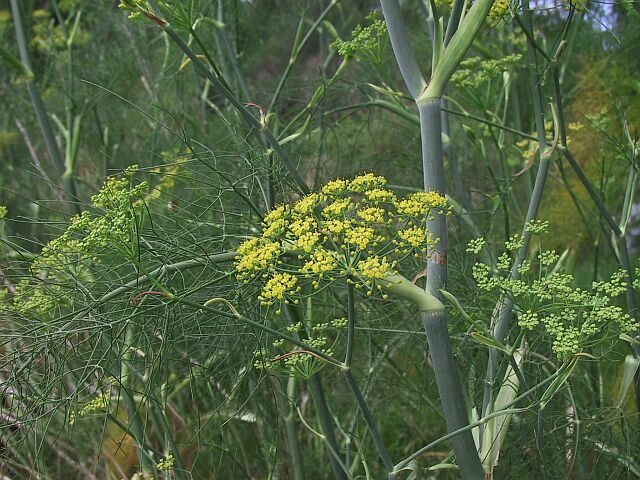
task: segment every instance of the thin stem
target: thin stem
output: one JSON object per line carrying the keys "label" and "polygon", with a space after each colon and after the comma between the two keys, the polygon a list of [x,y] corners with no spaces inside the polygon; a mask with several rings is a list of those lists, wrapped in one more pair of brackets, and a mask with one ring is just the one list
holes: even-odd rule
{"label": "thin stem", "polygon": [[377,428],[375,421],[357,384],[350,370],[344,370],[344,377],[352,393],[369,431],[373,439],[376,448],[386,470],[389,474],[393,471],[394,467],[385,445]]}
{"label": "thin stem", "polygon": [[[279,99],[286,81],[290,74],[292,67],[296,64],[300,52],[310,39],[313,34],[324,20],[330,11],[338,2],[338,0],[331,0],[328,5],[320,14],[316,20],[311,26],[303,38],[299,41],[295,40],[288,63],[273,95],[269,106],[267,114],[271,112],[275,107]],[[301,28],[304,19],[301,17],[300,28]],[[296,36],[297,38],[299,34],[297,31]]]}
{"label": "thin stem", "polygon": [[348,309],[348,319],[347,344],[344,364],[348,367],[350,367],[352,362],[353,351],[355,332],[355,298],[354,285],[348,280],[347,287]]}
{"label": "thin stem", "polygon": [[329,411],[323,389],[317,374],[312,376],[309,382],[309,387],[316,409],[319,418],[323,433],[330,449],[330,462],[333,473],[337,480],[348,480],[347,473],[340,465],[337,461],[341,461],[339,457],[339,447],[335,437],[333,421]]}
{"label": "thin stem", "polygon": [[234,318],[253,327],[276,336],[281,339],[286,340],[298,346],[307,351],[312,353],[318,358],[341,369],[346,367],[331,356],[309,345],[298,339],[280,332],[268,326],[255,321],[236,313],[230,313],[207,306],[172,294],[169,300],[174,302],[183,304],[218,315],[230,318]]}
{"label": "thin stem", "polygon": [[397,471],[407,466],[412,461],[434,447],[464,432],[483,425],[491,419],[499,416],[513,414],[528,411],[531,407],[524,408],[510,409],[509,407],[515,405],[523,399],[527,397],[545,385],[551,383],[563,370],[558,370],[539,383],[515,398],[511,401],[504,405],[504,409],[492,413],[455,431],[451,432],[420,449],[396,465],[395,470]]}
{"label": "thin stem", "polygon": [[[333,420],[331,416],[323,389],[321,380],[317,372],[309,379],[308,383],[312,398],[320,421],[324,439],[326,443],[329,454],[329,461],[336,480],[348,480],[348,471],[342,462],[339,453],[339,448],[335,434]],[[291,305],[285,305],[283,310],[286,319],[290,325],[297,324],[303,324],[299,310]],[[304,326],[300,333],[294,332],[294,336],[300,339],[300,335],[307,335]]]}
{"label": "thin stem", "polygon": [[262,124],[225,85],[225,82],[212,73],[189,47],[171,27],[168,23],[158,19],[156,22],[163,30],[178,46],[187,56],[191,61],[197,72],[210,81],[217,90],[221,92],[238,112],[245,122],[247,122],[253,129],[253,133],[261,140],[262,135],[275,152],[286,169],[301,191],[305,194],[310,193],[310,189],[281,146],[266,125]]}
{"label": "thin stem", "polygon": [[[529,64],[529,80],[532,96],[540,162],[522,231],[523,246],[518,250],[510,275],[513,280],[519,278],[519,268],[528,251],[531,238],[531,234],[527,228],[527,224],[536,218],[541,202],[549,167],[551,155],[547,153],[546,132],[544,126],[544,111],[542,107],[542,98],[541,83],[537,56],[535,48],[529,40],[527,51],[527,60]],[[509,298],[503,296],[499,299],[494,311],[498,313],[497,321],[493,321],[493,336],[499,341],[504,340],[511,321],[513,304]],[[489,357],[485,379],[485,388],[483,402],[483,415],[487,414],[491,408],[492,388],[495,382],[498,359],[498,353],[492,349],[489,353]],[[527,0],[523,0],[522,5],[526,13],[524,26],[530,33],[533,31],[531,11]]]}

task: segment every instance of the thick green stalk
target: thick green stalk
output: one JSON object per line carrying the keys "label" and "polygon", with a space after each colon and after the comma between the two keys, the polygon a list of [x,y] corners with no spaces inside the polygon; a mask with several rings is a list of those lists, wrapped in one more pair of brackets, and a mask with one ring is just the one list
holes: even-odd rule
{"label": "thick green stalk", "polygon": [[[424,190],[445,194],[445,185],[441,119],[441,99],[448,80],[458,67],[484,22],[494,0],[480,0],[474,4],[458,29],[451,28],[450,32],[455,31],[442,55],[438,57],[430,82],[426,84],[417,64],[401,14],[397,0],[381,0],[383,10],[396,59],[408,89],[418,106],[421,132]],[[462,389],[450,341],[444,307],[441,303],[441,309],[422,311],[422,316],[447,428],[451,432],[465,427],[469,422]],[[447,229],[446,216],[436,213],[427,220],[427,228],[439,241],[429,252],[427,267],[427,295],[435,299],[441,296],[440,290],[445,288],[447,276]],[[466,430],[451,439],[463,479],[484,479],[484,471],[470,430]],[[443,45],[434,45],[434,55],[440,49]]]}
{"label": "thick green stalk", "polygon": [[[441,100],[437,99],[426,103],[419,103],[418,108],[420,117],[421,133],[424,186],[425,192],[434,191],[445,195],[445,184],[442,139],[441,116]],[[427,264],[427,291],[435,296],[439,296],[440,289],[444,288],[447,280],[447,233],[446,216],[434,212],[433,219],[427,219],[427,229],[438,239],[438,243],[429,251],[429,258]]]}
{"label": "thick green stalk", "polygon": [[452,37],[445,49],[434,71],[428,84],[417,98],[414,94],[417,102],[424,101],[428,101],[439,98],[443,95],[445,88],[450,78],[457,69],[481,28],[495,0],[480,0],[475,2]]}
{"label": "thick green stalk", "polygon": [[467,410],[448,331],[444,304],[433,294],[420,288],[403,277],[395,275],[382,280],[380,284],[384,289],[410,301],[418,308],[421,313],[439,393],[441,398],[442,408],[448,432],[461,431],[450,438],[461,473],[462,479],[484,479],[484,473],[472,434],[470,429],[464,429],[469,423]]}
{"label": "thick green stalk", "polygon": [[[449,337],[445,310],[437,312],[426,312],[421,315],[429,346],[429,351],[440,396],[445,420],[449,433],[467,425],[469,421],[462,388]],[[445,189],[441,120],[441,100],[435,99],[418,105],[420,117],[425,191],[435,191],[444,195]],[[427,220],[427,228],[438,240],[437,244],[429,250],[429,258],[427,264],[427,293],[440,298],[440,290],[446,287],[447,275],[447,231],[446,216],[435,212],[432,219]],[[451,439],[463,479],[484,479],[484,473],[470,429]]]}
{"label": "thick green stalk", "polygon": [[[431,313],[423,311],[422,319],[429,346],[429,350],[437,385],[441,400],[442,408],[448,432],[453,432],[464,428],[469,425],[469,419],[457,367],[451,345],[446,317],[444,312]],[[484,479],[484,472],[470,428],[451,438],[451,443],[454,450],[462,479]]]}
{"label": "thick green stalk", "polygon": [[381,0],[381,4],[395,57],[404,80],[410,93],[414,99],[417,99],[426,86],[426,82],[421,72],[412,47],[410,43],[409,38],[402,15],[398,0]]}
{"label": "thick green stalk", "polygon": [[458,430],[451,432],[420,449],[400,462],[395,466],[395,470],[398,471],[406,467],[411,462],[429,450],[443,442],[453,438],[463,432],[475,428],[480,427],[490,420],[503,415],[509,415],[517,413],[530,411],[531,406],[536,405],[539,401],[534,403],[528,407],[512,409],[510,408],[541,388],[555,380],[563,371],[561,368],[537,384],[505,404],[501,410],[492,413]]}

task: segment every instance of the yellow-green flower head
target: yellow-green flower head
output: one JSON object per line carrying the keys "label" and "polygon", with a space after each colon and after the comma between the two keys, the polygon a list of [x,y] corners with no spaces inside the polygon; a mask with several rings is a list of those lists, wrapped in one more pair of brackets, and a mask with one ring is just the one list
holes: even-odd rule
{"label": "yellow-green flower head", "polygon": [[357,212],[358,217],[368,222],[375,223],[385,223],[385,215],[386,211],[382,208],[378,207],[368,207],[363,209],[362,209]]}
{"label": "yellow-green flower head", "polygon": [[282,204],[277,206],[267,214],[264,218],[264,222],[266,225],[270,225],[276,221],[283,220],[288,215],[289,211],[289,205]]}
{"label": "yellow-green flower head", "polygon": [[293,209],[296,214],[303,215],[307,215],[311,213],[315,207],[319,204],[322,199],[322,196],[316,193],[311,193],[300,200],[294,205]]}
{"label": "yellow-green flower head", "polygon": [[343,233],[347,230],[351,228],[353,222],[349,219],[333,219],[323,222],[324,228],[334,235],[338,235]]}
{"label": "yellow-green flower head", "polygon": [[43,247],[42,252],[31,265],[34,277],[43,277],[43,279],[21,282],[15,295],[13,305],[16,310],[25,312],[30,311],[42,314],[60,307],[71,305],[77,292],[64,288],[70,277],[76,278],[87,269],[87,261],[97,262],[102,254],[110,254],[126,255],[130,254],[137,216],[144,205],[142,200],[147,189],[146,181],[132,186],[131,177],[136,168],[126,170],[123,178],[108,178],[99,192],[92,197],[93,211],[85,211],[73,217],[66,231]]}
{"label": "yellow-green flower head", "polygon": [[365,278],[374,280],[381,279],[388,275],[392,272],[392,266],[389,262],[386,257],[372,256],[358,263],[358,267]]}
{"label": "yellow-green flower head", "polygon": [[326,195],[338,196],[345,193],[348,185],[348,181],[344,179],[336,179],[328,182],[322,189],[322,193]]}
{"label": "yellow-green flower head", "polygon": [[240,272],[265,270],[273,264],[282,248],[280,242],[273,242],[263,238],[255,238],[246,241],[239,246],[237,250],[238,258],[236,265],[236,269]]}
{"label": "yellow-green flower head", "polygon": [[398,202],[397,207],[398,213],[405,214],[417,217],[427,216],[433,210],[437,211],[440,213],[445,213],[449,211],[450,207],[449,203],[445,197],[434,191],[425,192],[420,191],[413,194],[407,198]]}
{"label": "yellow-green flower head", "polygon": [[243,242],[238,248],[235,266],[238,277],[248,283],[252,277],[262,285],[261,300],[269,305],[277,301],[299,301],[299,297],[320,290],[321,285],[349,281],[365,287],[369,294],[373,294],[373,284],[394,272],[397,262],[403,260],[409,250],[420,250],[426,252],[439,241],[426,229],[427,221],[435,215],[450,213],[450,206],[445,197],[434,192],[419,192],[399,201],[393,192],[385,188],[386,179],[367,172],[351,180],[337,179],[329,182],[318,192],[303,197],[292,206],[278,205],[264,219],[262,236]]}
{"label": "yellow-green flower head", "polygon": [[306,232],[299,236],[294,243],[295,247],[307,253],[311,252],[322,235],[318,232]]}
{"label": "yellow-green flower head", "polygon": [[268,301],[277,299],[278,300],[283,300],[286,294],[291,291],[298,281],[298,278],[288,273],[276,273],[273,277],[268,280],[263,289],[261,295],[262,299]]}
{"label": "yellow-green flower head", "polygon": [[338,255],[335,251],[327,250],[323,248],[319,248],[314,251],[310,259],[303,266],[301,270],[304,273],[311,273],[320,276],[337,269],[338,267],[337,259]]}
{"label": "yellow-green flower head", "polygon": [[387,189],[377,188],[365,191],[365,198],[370,201],[374,203],[383,202],[389,203],[393,203],[397,201],[396,195],[390,190]]}
{"label": "yellow-green flower head", "polygon": [[332,218],[337,217],[344,214],[346,210],[353,206],[351,199],[348,197],[335,200],[323,208],[322,212],[323,216],[327,218]]}
{"label": "yellow-green flower head", "polygon": [[430,237],[427,235],[430,235],[425,227],[421,226],[414,226],[401,230],[398,233],[399,237],[412,247],[417,248],[426,244]]}
{"label": "yellow-green flower head", "polygon": [[366,173],[368,174],[363,174],[356,177],[349,183],[348,187],[350,191],[357,192],[362,192],[373,189],[377,188],[381,188],[385,186],[387,182],[385,178],[381,176],[376,176],[372,173]]}
{"label": "yellow-green flower head", "polygon": [[368,247],[374,242],[375,236],[375,230],[371,227],[359,226],[348,230],[345,233],[345,241],[349,244],[357,246],[359,249],[364,250]]}
{"label": "yellow-green flower head", "polygon": [[509,4],[508,0],[495,0],[495,1],[488,15],[489,19],[498,19],[502,17],[509,12]]}
{"label": "yellow-green flower head", "polygon": [[313,217],[308,216],[298,219],[291,223],[288,230],[295,236],[299,237],[309,232],[313,231],[318,227]]}

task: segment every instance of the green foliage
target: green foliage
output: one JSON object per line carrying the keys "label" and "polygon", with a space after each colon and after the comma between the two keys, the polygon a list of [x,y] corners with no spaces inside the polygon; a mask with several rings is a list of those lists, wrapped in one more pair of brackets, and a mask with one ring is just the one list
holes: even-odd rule
{"label": "green foliage", "polygon": [[[638,428],[632,379],[638,341],[633,289],[640,290],[640,270],[633,250],[626,269],[623,245],[633,249],[637,145],[637,59],[630,54],[638,30],[629,13],[615,11],[612,29],[622,44],[615,43],[590,19],[601,7],[534,12],[537,69],[525,60],[527,40],[518,25],[483,29],[451,80],[442,116],[446,196],[421,190],[419,118],[391,58],[386,21],[361,2],[235,2],[123,0],[120,10],[107,1],[22,2],[32,73],[21,64],[12,14],[0,9],[0,96],[7,105],[0,115],[0,340],[2,474],[12,478],[177,478],[335,478],[329,460],[339,458],[353,479],[388,477],[376,440],[381,440],[394,463],[409,458],[395,478],[459,478],[459,467],[444,436],[448,433],[418,306],[394,294],[385,278],[403,274],[405,287],[424,296],[425,264],[433,247],[446,244],[449,279],[446,285],[447,328],[461,377],[475,438],[500,438],[492,478],[625,478],[638,472]],[[45,147],[27,85],[40,91],[61,155],[71,161],[75,194],[67,191]],[[233,97],[264,123],[251,127],[157,26],[172,27],[208,73],[224,80]],[[433,52],[423,2],[401,2],[410,40],[421,65]],[[290,183],[278,156],[266,145],[261,127],[268,127],[314,192],[302,197]],[[542,152],[551,159],[539,220],[526,223]],[[567,164],[565,152],[572,152],[605,208],[601,208]],[[435,214],[447,214],[449,238],[443,243],[425,225]],[[494,2],[487,22],[491,28],[517,10],[508,2]],[[435,1],[444,36],[453,2]],[[506,305],[514,305],[503,339],[493,337]],[[531,83],[540,89],[544,132],[536,132],[536,99]],[[344,381],[351,374],[362,401]],[[550,63],[564,37],[568,46]],[[348,41],[336,40],[337,32],[351,32]],[[536,140],[540,134],[548,141],[546,152]],[[504,400],[504,379],[514,391]],[[490,375],[486,358],[497,359]],[[555,95],[556,74],[562,102]],[[323,387],[324,401],[312,386]]]}
{"label": "green foliage", "polygon": [[353,57],[362,60],[368,60],[380,64],[382,51],[387,41],[387,28],[384,20],[380,19],[378,10],[373,10],[366,18],[370,23],[364,27],[360,24],[355,27],[351,34],[351,40],[343,41],[336,39],[330,46],[335,49],[340,56],[345,57]]}

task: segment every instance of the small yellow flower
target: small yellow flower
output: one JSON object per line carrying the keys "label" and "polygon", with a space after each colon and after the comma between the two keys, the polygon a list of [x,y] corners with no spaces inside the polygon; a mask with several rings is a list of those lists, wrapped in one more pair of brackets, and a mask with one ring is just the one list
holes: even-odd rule
{"label": "small yellow flower", "polygon": [[387,189],[375,188],[376,189],[369,190],[365,192],[365,198],[370,201],[375,202],[373,203],[384,202],[393,203],[397,201],[396,195],[391,191]]}
{"label": "small yellow flower", "polygon": [[332,219],[324,222],[324,227],[331,233],[335,235],[342,234],[352,226],[352,222],[350,220]]}
{"label": "small yellow flower", "polygon": [[320,238],[321,234],[318,232],[308,232],[303,234],[298,237],[294,243],[296,248],[300,249],[307,253],[311,252],[314,247]]}
{"label": "small yellow flower", "polygon": [[285,295],[295,286],[298,280],[296,277],[288,273],[276,273],[272,278],[267,281],[262,291],[262,298],[266,300],[271,300],[275,299],[280,300],[284,299]]}
{"label": "small yellow flower", "polygon": [[323,216],[327,218],[333,218],[344,214],[349,208],[353,206],[351,199],[347,197],[348,198],[344,198],[338,199],[329,204],[330,205],[325,206],[322,212]]}
{"label": "small yellow flower", "polygon": [[350,243],[348,244],[356,245],[359,249],[364,250],[374,241],[375,236],[375,232],[373,228],[369,227],[358,226],[349,230],[345,234],[345,242]]}
{"label": "small yellow flower", "polygon": [[281,246],[279,242],[274,242],[261,238],[255,238],[244,242],[237,249],[238,258],[235,265],[238,272],[262,270],[266,269],[274,263],[281,250]]}
{"label": "small yellow flower", "polygon": [[312,273],[321,276],[325,273],[337,269],[337,256],[336,252],[318,248],[313,253],[311,259],[304,264],[301,270],[304,273]]}
{"label": "small yellow flower", "polygon": [[289,206],[285,204],[282,204],[277,206],[272,210],[264,217],[264,221],[265,225],[270,225],[277,221],[283,220],[289,211]]}
{"label": "small yellow flower", "polygon": [[359,217],[368,222],[375,223],[384,223],[385,219],[385,210],[381,208],[377,207],[369,207],[358,211],[357,213]]}
{"label": "small yellow flower", "polygon": [[322,189],[322,193],[329,195],[336,196],[341,194],[345,192],[348,185],[348,181],[343,179],[336,179],[328,182]]}
{"label": "small yellow flower", "polygon": [[312,214],[313,210],[322,200],[322,196],[316,193],[312,193],[302,198],[302,199],[297,202],[293,208],[293,210],[296,214],[303,215]]}
{"label": "small yellow flower", "polygon": [[397,203],[397,213],[409,215],[416,217],[423,217],[430,213],[431,209],[436,209],[443,213],[449,210],[450,206],[446,198],[442,195],[434,191],[426,192],[421,191],[413,194],[407,198],[402,200]]}
{"label": "small yellow flower", "polygon": [[406,243],[415,248],[422,246],[428,243],[433,243],[428,240],[432,240],[432,235],[427,232],[426,228],[417,226],[413,226],[399,231],[398,233],[399,237],[403,239]]}
{"label": "small yellow flower", "polygon": [[386,257],[371,256],[365,260],[359,262],[358,267],[365,278],[372,279],[380,279],[392,273],[392,267]]}
{"label": "small yellow flower", "polygon": [[313,219],[309,217],[305,217],[295,221],[289,226],[289,230],[294,236],[299,237],[309,232],[313,231],[317,227]]}
{"label": "small yellow flower", "polygon": [[349,189],[355,192],[361,192],[373,189],[374,188],[380,188],[385,186],[387,182],[385,178],[381,176],[376,176],[372,173],[367,173],[356,176],[349,184]]}

